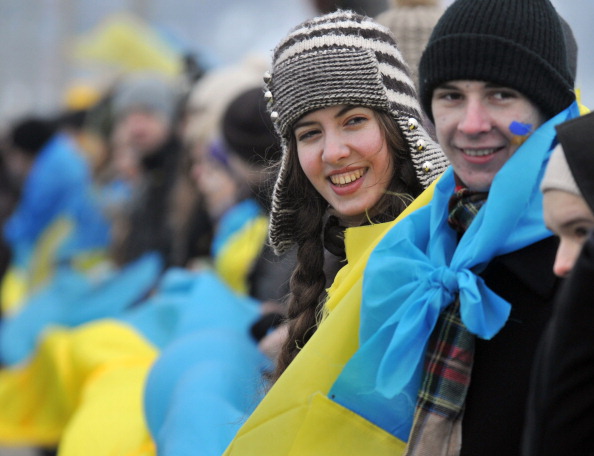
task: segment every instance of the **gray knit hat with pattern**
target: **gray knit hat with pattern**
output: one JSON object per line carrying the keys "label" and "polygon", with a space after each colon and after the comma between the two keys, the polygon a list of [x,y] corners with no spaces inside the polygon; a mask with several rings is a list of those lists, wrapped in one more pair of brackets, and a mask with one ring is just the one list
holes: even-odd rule
{"label": "gray knit hat with pattern", "polygon": [[282,158],[281,167],[274,187],[269,236],[272,245],[278,254],[286,250],[298,239],[294,230],[296,210],[292,201],[291,190],[287,187],[288,169],[288,145],[292,134],[292,124],[306,114],[314,110],[337,105],[351,105],[362,106],[388,113],[395,119],[409,149],[418,180],[425,188],[444,171],[448,163],[440,148],[429,136],[421,124],[421,110],[413,82],[410,77],[408,67],[396,45],[393,35],[388,29],[369,18],[350,11],[339,10],[307,21],[296,27],[279,43],[274,52],[271,71],[265,75],[269,108],[282,144]]}

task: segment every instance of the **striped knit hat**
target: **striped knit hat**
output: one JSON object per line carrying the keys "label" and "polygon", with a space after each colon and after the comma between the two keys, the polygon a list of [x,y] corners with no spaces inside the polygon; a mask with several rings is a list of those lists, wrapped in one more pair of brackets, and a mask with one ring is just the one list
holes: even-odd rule
{"label": "striped knit hat", "polygon": [[316,109],[339,105],[351,105],[362,106],[388,113],[395,119],[409,149],[419,182],[426,188],[447,166],[448,162],[438,146],[434,143],[421,125],[421,110],[409,71],[390,31],[367,17],[348,11],[338,11],[308,20],[294,29],[279,43],[274,52],[271,71],[265,75],[267,90],[265,96],[269,101],[269,110],[282,143],[282,158],[281,167],[274,187],[270,226],[270,241],[278,254],[284,251],[298,239],[293,229],[296,211],[290,194],[296,190],[287,188],[288,172],[288,146],[292,133],[292,125],[304,115]]}

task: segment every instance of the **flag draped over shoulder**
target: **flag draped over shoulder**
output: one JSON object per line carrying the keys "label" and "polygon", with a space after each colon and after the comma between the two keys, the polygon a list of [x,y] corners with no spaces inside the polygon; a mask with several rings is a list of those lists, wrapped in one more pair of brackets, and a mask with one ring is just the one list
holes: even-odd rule
{"label": "flag draped over shoulder", "polygon": [[249,288],[248,281],[248,276],[254,261],[261,250],[267,238],[268,230],[268,218],[262,212],[260,205],[254,199],[248,199],[239,203],[229,210],[220,220],[217,229],[211,248],[215,269],[224,281],[235,291],[244,294],[248,293]]}
{"label": "flag draped over shoulder", "polygon": [[403,442],[329,399],[327,393],[345,364],[358,347],[358,338],[362,275],[368,256],[381,237],[395,224],[431,200],[434,183],[394,222],[347,229],[345,239],[348,263],[339,271],[332,286],[328,291],[329,296],[326,307],[328,314],[312,337],[240,429],[226,451],[225,455],[275,456],[282,455],[335,455],[352,454],[376,456],[400,454],[404,448]]}

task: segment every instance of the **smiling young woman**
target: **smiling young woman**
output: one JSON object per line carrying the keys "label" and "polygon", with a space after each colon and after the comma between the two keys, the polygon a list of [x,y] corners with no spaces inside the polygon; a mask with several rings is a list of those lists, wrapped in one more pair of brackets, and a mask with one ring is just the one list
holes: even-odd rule
{"label": "smiling young woman", "polygon": [[394,165],[384,134],[373,110],[363,107],[335,106],[314,111],[302,117],[294,126],[298,157],[303,171],[313,186],[328,203],[330,212],[336,216],[346,225],[360,225],[367,214],[384,195],[391,179]]}
{"label": "smiling young woman", "polygon": [[283,146],[283,155],[274,189],[270,228],[270,243],[279,254],[293,247],[297,249],[297,264],[292,277],[288,316],[288,336],[277,360],[275,379],[282,373],[315,331],[326,294],[325,289],[331,283],[338,268],[344,265],[344,228],[392,220],[445,169],[448,160],[422,127],[423,117],[408,70],[389,30],[367,18],[350,12],[340,11],[307,21],[290,32],[275,49],[271,71],[265,77],[270,111]]}

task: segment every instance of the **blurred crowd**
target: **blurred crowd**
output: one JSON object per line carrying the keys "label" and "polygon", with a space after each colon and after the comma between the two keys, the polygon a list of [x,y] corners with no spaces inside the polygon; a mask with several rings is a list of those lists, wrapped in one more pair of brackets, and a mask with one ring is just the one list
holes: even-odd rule
{"label": "blurred crowd", "polygon": [[[271,103],[265,76],[270,64],[269,55],[250,54],[230,65],[205,69],[189,56],[181,56],[184,70],[174,78],[150,71],[125,72],[102,87],[80,83],[67,88],[62,106],[52,115],[32,112],[10,122],[0,136],[0,217],[2,232],[0,251],[0,455],[21,451],[34,455],[185,455],[200,447],[196,454],[221,454],[266,393],[271,379],[276,380],[275,365],[287,336],[286,320],[294,318],[287,298],[299,279],[291,274],[306,259],[296,244],[284,250],[270,244],[270,214],[281,212],[272,193],[288,142],[278,135],[266,103]],[[444,9],[437,0],[393,1],[373,18],[391,31],[410,70],[411,92],[418,88],[418,70],[422,52]],[[326,253],[321,289],[329,288],[346,259],[343,245],[341,254]],[[366,10],[365,3],[317,1],[313,4],[319,16],[343,8]],[[428,137],[435,138],[434,125],[423,115]],[[339,228],[324,220],[326,231]]]}
{"label": "blurred crowd", "polygon": [[[24,394],[36,413],[17,401],[0,431],[4,443],[55,448],[68,421],[61,404],[59,413],[45,400],[69,382],[64,378],[51,379],[47,358],[42,369],[36,372],[36,357],[49,357],[39,348],[63,328],[72,328],[98,320],[121,319],[131,311],[145,307],[167,280],[189,287],[189,283],[214,273],[202,299],[197,291],[184,290],[182,303],[208,315],[207,307],[218,306],[221,297],[210,288],[216,285],[250,299],[242,316],[241,327],[247,330],[254,323],[254,337],[246,335],[245,343],[257,342],[285,311],[281,300],[288,286],[289,263],[281,263],[265,247],[270,165],[280,156],[262,94],[262,78],[267,61],[254,56],[233,66],[216,69],[185,85],[149,71],[123,75],[102,93],[90,87],[71,87],[64,111],[53,117],[32,114],[16,121],[5,134],[2,146],[2,218],[4,232],[2,254],[2,362],[4,369],[0,395]],[[43,382],[33,403],[35,387],[8,377],[19,372],[27,377],[34,375]],[[184,309],[157,318],[188,320]],[[146,341],[147,345],[167,346],[174,338],[173,332],[160,342]],[[64,359],[58,362],[72,363],[75,370],[78,360]],[[111,344],[109,329],[102,336]],[[107,359],[94,369],[105,369]],[[43,416],[35,423],[37,411]]]}

